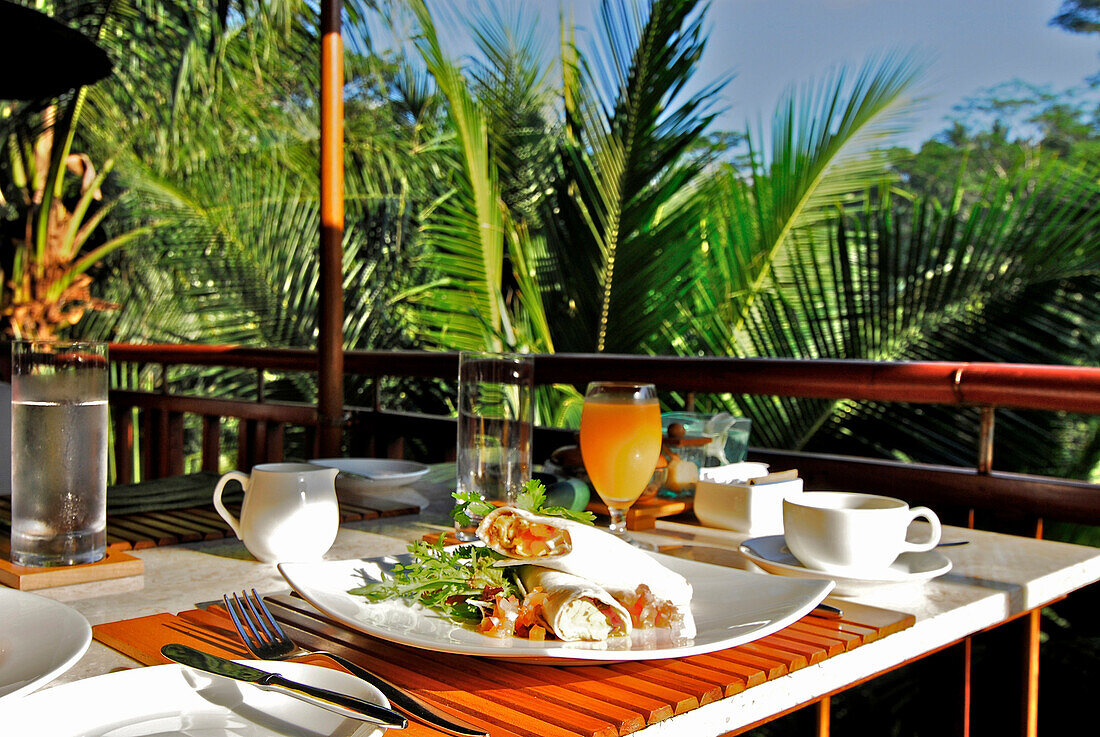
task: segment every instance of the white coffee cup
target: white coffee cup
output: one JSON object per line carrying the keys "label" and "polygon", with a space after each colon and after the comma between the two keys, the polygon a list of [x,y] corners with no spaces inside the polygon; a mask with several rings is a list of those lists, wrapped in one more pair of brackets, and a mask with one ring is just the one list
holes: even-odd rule
{"label": "white coffee cup", "polygon": [[[809,492],[783,500],[783,517],[785,541],[792,554],[807,568],[844,575],[874,574],[888,568],[902,552],[920,552],[930,550],[940,542],[941,525],[936,513],[925,507],[910,508],[903,500],[877,495],[849,492]],[[908,542],[905,537],[909,526],[916,518],[925,518],[931,526],[929,538],[921,543]]]}
{"label": "white coffee cup", "polygon": [[[214,506],[252,555],[262,562],[319,560],[335,541],[339,523],[339,509],[334,483],[339,469],[299,463],[274,463],[254,466],[250,475],[235,471],[226,473],[219,479],[213,494]],[[231,480],[239,481],[245,492],[239,520],[226,509],[221,499],[224,486]]]}

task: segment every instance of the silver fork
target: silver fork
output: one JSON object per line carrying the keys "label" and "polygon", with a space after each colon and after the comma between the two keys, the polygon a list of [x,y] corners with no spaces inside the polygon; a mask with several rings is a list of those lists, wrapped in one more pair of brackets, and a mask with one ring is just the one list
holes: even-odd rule
{"label": "silver fork", "polygon": [[226,607],[244,644],[255,657],[265,660],[281,660],[304,655],[319,655],[327,657],[340,665],[356,676],[378,688],[387,698],[393,708],[415,719],[460,737],[489,737],[484,730],[459,722],[379,676],[337,654],[326,651],[312,651],[299,647],[278,623],[256,591],[222,596]]}

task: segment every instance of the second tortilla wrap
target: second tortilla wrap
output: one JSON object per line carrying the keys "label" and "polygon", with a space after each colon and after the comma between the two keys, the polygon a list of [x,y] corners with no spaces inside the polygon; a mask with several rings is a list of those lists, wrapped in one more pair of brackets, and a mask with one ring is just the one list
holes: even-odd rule
{"label": "second tortilla wrap", "polygon": [[[562,518],[540,515],[513,507],[499,507],[486,516],[478,527],[478,536],[489,547],[519,563],[527,563],[564,572],[587,580],[604,589],[617,599],[627,598],[633,595],[639,585],[645,584],[657,598],[672,602],[681,617],[677,635],[687,639],[695,636],[696,628],[691,612],[692,587],[684,577],[666,568],[644,551],[607,532],[586,524]],[[538,556],[519,556],[506,538],[500,535],[501,529],[512,529],[516,521],[546,526],[564,534],[564,541]]]}
{"label": "second tortilla wrap", "polygon": [[597,641],[620,635],[629,636],[632,629],[630,615],[607,591],[582,578],[551,569],[534,566],[524,566],[520,571],[520,577],[526,590],[540,589],[547,595],[542,607],[543,616],[553,633],[560,639],[566,641],[588,640]]}

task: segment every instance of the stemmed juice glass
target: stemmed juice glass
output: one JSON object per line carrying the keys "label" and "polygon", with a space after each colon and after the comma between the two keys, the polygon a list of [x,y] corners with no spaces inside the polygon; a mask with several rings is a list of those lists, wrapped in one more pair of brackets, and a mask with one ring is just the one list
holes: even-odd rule
{"label": "stemmed juice glass", "polygon": [[651,479],[660,454],[662,435],[660,412],[655,387],[651,384],[615,382],[594,382],[589,384],[583,406],[580,433],[580,446],[586,471],[593,486],[608,508],[611,520],[610,531],[629,540],[626,530],[626,512],[645,489]]}

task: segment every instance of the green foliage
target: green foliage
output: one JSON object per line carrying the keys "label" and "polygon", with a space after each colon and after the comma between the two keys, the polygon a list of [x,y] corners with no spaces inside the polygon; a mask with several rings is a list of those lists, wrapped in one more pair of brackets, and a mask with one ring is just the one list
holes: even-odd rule
{"label": "green foliage", "polygon": [[[1023,172],[1009,180],[992,180],[970,208],[960,190],[947,208],[933,198],[898,199],[870,194],[862,211],[845,216],[830,231],[825,250],[807,238],[792,251],[788,277],[753,311],[747,330],[759,340],[767,338],[767,354],[803,358],[854,358],[880,361],[935,360],[1096,364],[1100,359],[1100,347],[1091,328],[1098,316],[1094,293],[1100,276],[1100,256],[1091,244],[1100,225],[1094,205],[1098,193],[1093,180],[1052,166],[1039,177]],[[764,443],[829,452],[844,452],[964,465],[972,462],[978,422],[960,422],[954,409],[866,404],[749,397],[740,401],[742,409],[757,417],[779,418],[759,430]],[[1072,458],[1089,446],[1098,426],[1091,422],[1083,429],[1074,418],[1025,416],[1006,411],[998,421],[999,465],[1017,470],[1068,472],[1070,463],[1056,451],[1067,448]]]}
{"label": "green foliage", "polygon": [[[12,103],[0,105],[0,213],[11,223],[0,229],[0,309],[3,315],[3,333],[9,337],[46,339],[80,321],[89,310],[108,310],[114,305],[93,296],[90,288],[96,268],[107,257],[148,234],[156,224],[139,224],[108,237],[101,226],[123,196],[104,197],[105,182],[115,163],[110,153],[103,156],[104,163],[98,169],[91,156],[81,152],[77,141],[89,88],[80,87],[47,102]],[[90,3],[48,2],[49,12],[82,30],[90,42],[105,37],[109,19],[120,3],[109,0]]]}
{"label": "green foliage", "polygon": [[625,3],[605,2],[600,12],[605,45],[588,58],[570,42],[566,42],[564,96],[566,135],[560,143],[560,175],[545,203],[552,256],[546,266],[547,303],[559,351],[631,353],[662,349],[660,331],[677,299],[691,283],[679,276],[688,272],[698,244],[699,200],[694,196],[714,152],[698,145],[714,116],[713,103],[724,83],[708,86],[682,101],[679,95],[695,71],[705,46],[704,7],[695,1],[653,2],[643,9],[628,9]]}
{"label": "green foliage", "polygon": [[1071,32],[1080,33],[1100,33],[1100,0],[1063,0],[1062,4],[1057,15],[1050,21],[1051,25],[1057,26]]}
{"label": "green foliage", "polygon": [[[568,18],[561,18],[561,45],[550,53],[537,41],[538,7],[474,16],[469,25],[478,53],[464,66],[447,57],[426,3],[352,2],[347,7],[345,337],[347,346],[908,360],[935,359],[1096,363],[1096,270],[1092,260],[1094,173],[1079,171],[1096,153],[1096,118],[1086,97],[1015,83],[988,90],[962,107],[955,125],[913,155],[887,146],[902,127],[919,69],[907,56],[885,55],[787,93],[768,128],[729,135],[711,130],[722,79],[701,87],[694,79],[706,42],[706,4],[692,0],[609,0],[601,6],[595,46],[582,47]],[[118,201],[101,223],[105,240],[141,231],[143,235],[104,266],[96,295],[123,308],[85,318],[73,331],[91,337],[309,347],[316,341],[317,123],[316,7],[298,0],[217,8],[190,0],[133,0],[106,16],[107,43],[117,74],[88,92],[79,142],[98,158],[117,162],[102,186]],[[699,405],[751,414],[758,444],[970,463],[973,419],[933,408],[890,409],[854,403],[727,396],[697,398]],[[1090,421],[1004,413],[998,423],[998,465],[1087,475],[1095,457],[1096,429]],[[387,405],[438,410],[449,406],[446,387],[386,385]],[[539,389],[539,421],[569,423],[581,401],[575,387]],[[201,372],[172,379],[212,395],[248,393],[255,377]],[[268,396],[312,400],[311,378],[271,376]],[[408,49],[384,53],[368,34],[380,18],[399,39],[414,28]],[[371,388],[349,377],[348,397],[370,396]],[[736,160],[730,147],[742,140],[749,154]]]}

